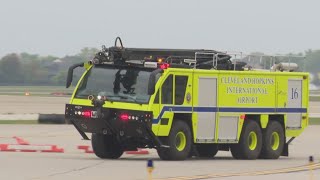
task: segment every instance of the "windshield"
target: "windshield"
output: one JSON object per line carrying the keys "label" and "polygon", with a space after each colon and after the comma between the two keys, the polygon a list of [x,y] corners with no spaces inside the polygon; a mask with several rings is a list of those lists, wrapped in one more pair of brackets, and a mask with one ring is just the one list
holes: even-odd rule
{"label": "windshield", "polygon": [[142,103],[144,104],[149,102],[148,87],[149,78],[151,72],[144,69],[138,68],[126,67],[104,66],[95,66],[89,70],[89,71],[85,76],[80,84],[75,96],[77,98],[87,99],[89,95],[99,96],[106,96],[108,101],[116,101],[127,102]]}

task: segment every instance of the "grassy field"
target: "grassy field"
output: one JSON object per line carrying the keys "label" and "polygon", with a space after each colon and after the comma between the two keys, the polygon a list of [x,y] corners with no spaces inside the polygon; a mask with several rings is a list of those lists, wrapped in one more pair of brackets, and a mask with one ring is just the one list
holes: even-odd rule
{"label": "grassy field", "polygon": [[38,124],[38,120],[0,120],[0,124]]}
{"label": "grassy field", "polygon": [[320,96],[309,96],[309,101],[320,101]]}
{"label": "grassy field", "polygon": [[50,96],[54,94],[54,93],[58,93],[70,95],[73,92],[74,88],[75,87],[66,88],[63,86],[0,86],[0,95],[25,95],[25,93],[29,93],[30,95],[39,96]]}
{"label": "grassy field", "polygon": [[309,118],[309,124],[312,125],[320,125],[320,118]]}

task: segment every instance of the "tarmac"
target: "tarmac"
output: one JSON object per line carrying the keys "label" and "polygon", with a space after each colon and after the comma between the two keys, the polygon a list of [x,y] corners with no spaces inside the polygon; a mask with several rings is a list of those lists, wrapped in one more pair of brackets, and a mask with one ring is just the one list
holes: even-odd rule
{"label": "tarmac", "polygon": [[[43,152],[39,151],[35,152],[6,152],[0,151],[0,179],[51,179],[61,180],[74,179],[80,180],[95,179],[148,179],[146,164],[150,158],[154,161],[153,179],[217,179],[280,179],[284,178],[297,179],[307,179],[312,177],[315,179],[320,179],[319,163],[320,157],[320,143],[319,138],[320,126],[310,126],[297,138],[292,143],[289,147],[290,153],[290,157],[282,157],[277,160],[237,160],[233,159],[230,152],[219,152],[215,158],[207,159],[198,159],[194,158],[183,161],[164,161],[160,160],[155,150],[151,149],[147,149],[149,153],[144,155],[124,154],[119,160],[101,160],[92,153],[85,153],[84,150],[78,149],[78,145],[83,145],[90,146],[90,141],[81,140],[80,136],[73,126],[69,125],[1,125],[0,128],[1,135],[0,140],[0,144],[17,144],[16,139],[12,138],[14,136],[20,138],[20,143],[26,142],[30,144],[24,147],[36,148],[41,145],[55,145],[65,151],[61,152]],[[313,156],[315,164],[309,168],[309,156]]]}

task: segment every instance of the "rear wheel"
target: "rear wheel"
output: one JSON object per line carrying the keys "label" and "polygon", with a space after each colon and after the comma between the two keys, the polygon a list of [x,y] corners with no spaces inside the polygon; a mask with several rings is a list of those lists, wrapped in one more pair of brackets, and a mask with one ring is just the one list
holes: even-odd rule
{"label": "rear wheel", "polygon": [[218,150],[218,145],[216,144],[199,144],[195,145],[197,151],[199,155],[199,157],[213,157],[217,154]]}
{"label": "rear wheel", "polygon": [[246,120],[246,121],[242,130],[240,139],[238,144],[235,144],[231,146],[231,152],[234,158],[239,159],[257,159],[260,154],[262,146],[262,134],[261,129],[256,121]]}
{"label": "rear wheel", "polygon": [[185,160],[189,156],[191,149],[192,139],[191,132],[189,127],[186,122],[179,120],[177,120],[173,122],[173,123],[169,136],[165,137],[161,137],[162,143],[169,146],[169,148],[161,148],[157,150],[159,157],[163,160]]}
{"label": "rear wheel", "polygon": [[263,133],[263,144],[261,153],[260,158],[267,159],[278,159],[280,156],[283,150],[285,141],[284,131],[282,126],[279,122],[275,121],[270,121],[267,127]]}
{"label": "rear wheel", "polygon": [[100,158],[105,159],[116,159],[120,157],[123,153],[124,152],[115,136],[110,135],[96,134],[92,134],[92,138],[91,143],[92,141],[92,147],[95,154],[97,156]]}

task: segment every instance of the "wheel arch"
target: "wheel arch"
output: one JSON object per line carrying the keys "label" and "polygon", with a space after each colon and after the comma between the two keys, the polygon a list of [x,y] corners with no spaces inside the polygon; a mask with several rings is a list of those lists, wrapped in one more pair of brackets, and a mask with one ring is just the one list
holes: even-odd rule
{"label": "wheel arch", "polygon": [[246,114],[245,117],[244,122],[246,123],[248,121],[254,121],[258,123],[261,129],[260,114]]}
{"label": "wheel arch", "polygon": [[284,116],[283,114],[249,114],[245,116],[245,121],[246,121],[250,120],[255,121],[259,124],[260,128],[264,129],[265,128],[267,127],[270,121],[277,121],[281,124],[283,128],[285,127],[285,123]]}
{"label": "wheel arch", "polygon": [[187,123],[193,135],[192,117],[192,113],[174,113],[172,123],[173,125],[174,121],[179,120]]}
{"label": "wheel arch", "polygon": [[269,115],[269,121],[275,121],[279,122],[282,126],[284,128],[285,128],[285,124],[284,115],[283,114],[279,114],[277,115]]}

